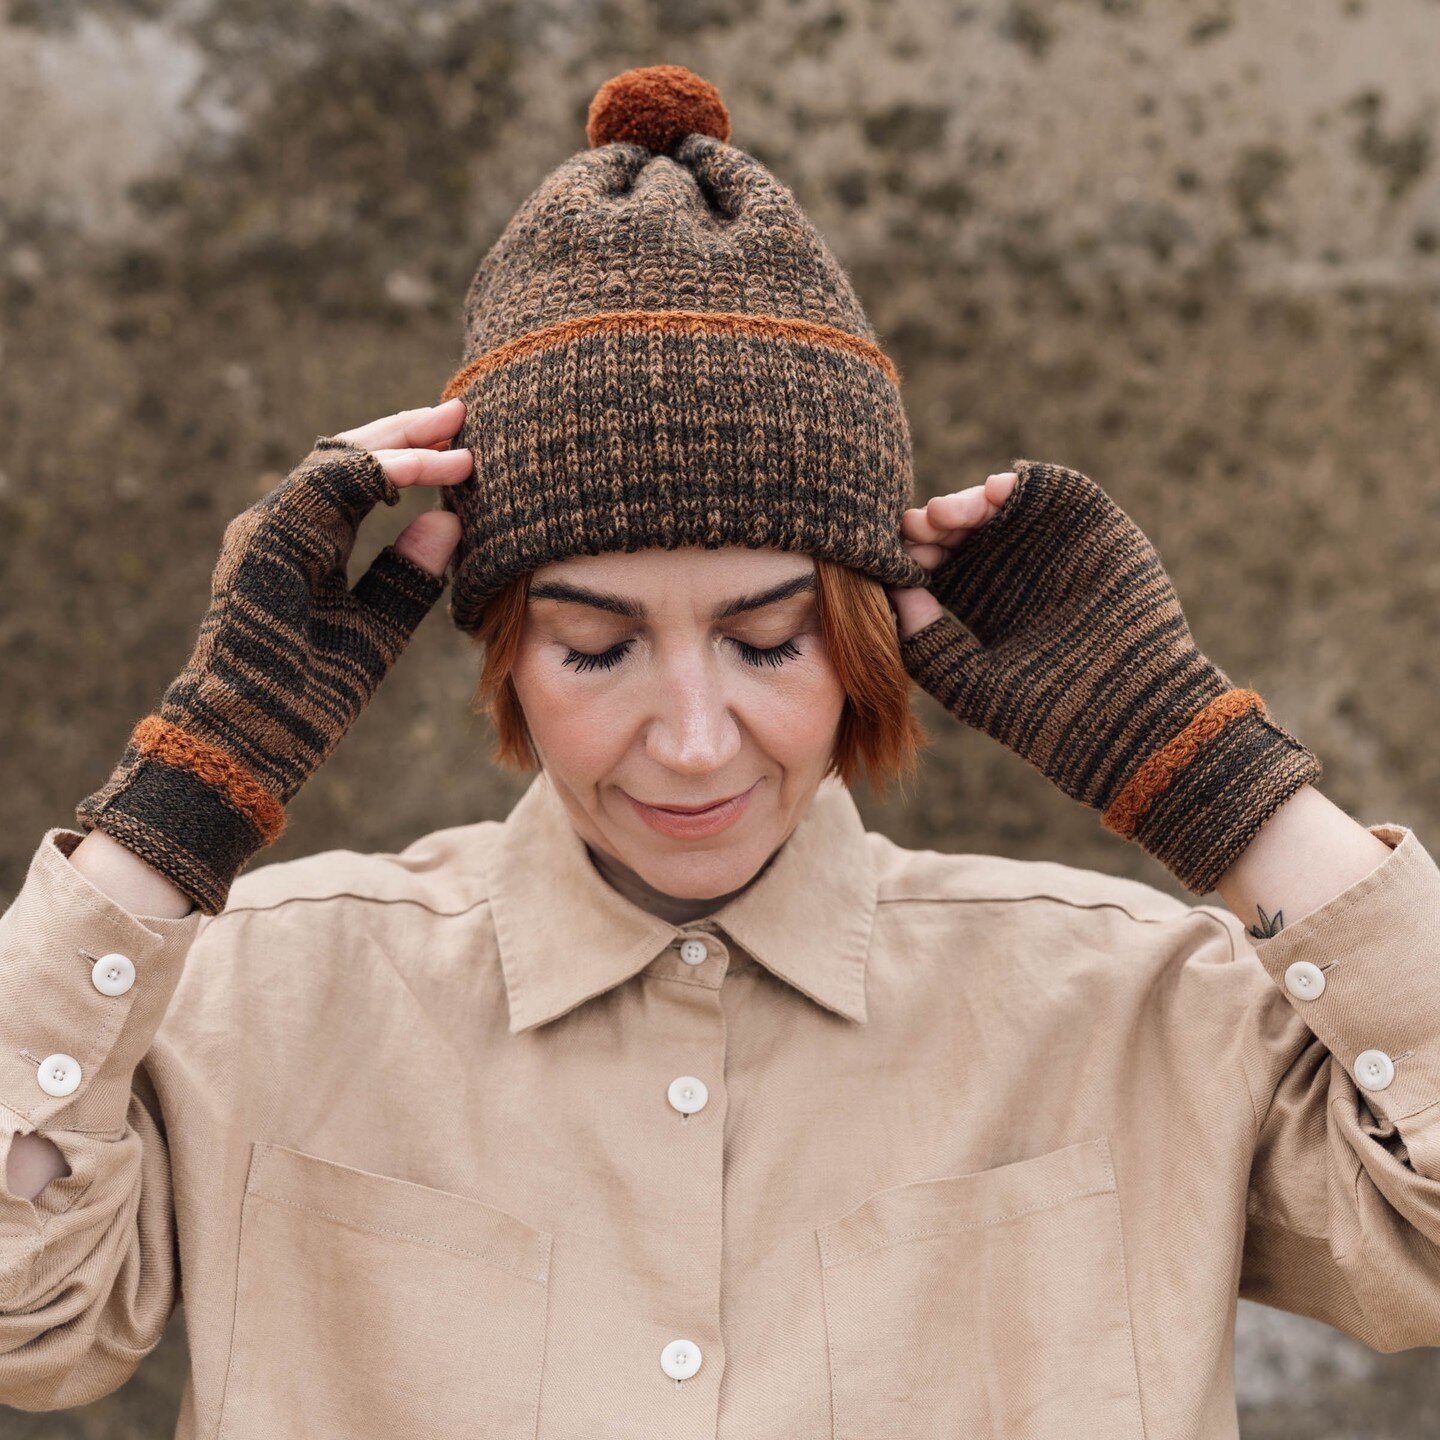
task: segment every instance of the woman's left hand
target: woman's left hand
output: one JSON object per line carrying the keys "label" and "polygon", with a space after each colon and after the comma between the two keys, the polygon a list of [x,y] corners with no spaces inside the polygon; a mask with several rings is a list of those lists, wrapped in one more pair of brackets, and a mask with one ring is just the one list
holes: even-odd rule
{"label": "woman's left hand", "polygon": [[[1012,491],[1018,477],[1015,471],[992,473],[983,484],[931,498],[925,506],[905,510],[900,527],[906,550],[926,569],[935,569],[967,536],[995,516]],[[943,614],[940,604],[927,588],[888,586],[884,587],[898,616],[900,637],[905,639]]]}
{"label": "woman's left hand", "polygon": [[1100,486],[1082,472],[1056,464],[1017,458],[1013,470],[992,475],[980,486],[936,498],[902,517],[902,540],[928,574],[924,587],[886,587],[897,616],[900,657],[909,675],[955,717],[1013,749],[1072,798],[1099,810],[1105,827],[1148,850],[1193,892],[1204,895],[1288,796],[1321,774],[1318,758],[1271,717],[1259,694],[1239,687],[1198,649],[1169,576],[1149,538]]}

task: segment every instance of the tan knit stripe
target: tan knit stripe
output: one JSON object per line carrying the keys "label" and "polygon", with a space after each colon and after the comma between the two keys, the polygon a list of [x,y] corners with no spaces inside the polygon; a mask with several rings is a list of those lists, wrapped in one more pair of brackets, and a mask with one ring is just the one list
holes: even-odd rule
{"label": "tan knit stripe", "polygon": [[1232,689],[1221,694],[1204,707],[1179,734],[1144,761],[1103,814],[1102,822],[1106,828],[1125,838],[1133,835],[1139,818],[1179,772],[1193,762],[1202,747],[1221,733],[1231,721],[1253,709],[1266,713],[1264,700],[1257,692],[1247,689]]}
{"label": "tan knit stripe", "polygon": [[590,331],[613,333],[654,330],[682,333],[751,334],[770,341],[799,341],[847,351],[879,367],[897,388],[902,384],[897,366],[879,347],[859,336],[819,322],[798,318],[730,312],[706,312],[676,309],[602,312],[568,319],[516,337],[473,359],[455,374],[442,390],[442,402],[462,393],[477,376],[537,352],[563,345]]}
{"label": "tan knit stripe", "polygon": [[155,714],[150,714],[136,724],[131,739],[141,756],[190,771],[203,782],[224,794],[254,825],[267,845],[279,835],[285,826],[284,806],[249,771],[226,753]]}

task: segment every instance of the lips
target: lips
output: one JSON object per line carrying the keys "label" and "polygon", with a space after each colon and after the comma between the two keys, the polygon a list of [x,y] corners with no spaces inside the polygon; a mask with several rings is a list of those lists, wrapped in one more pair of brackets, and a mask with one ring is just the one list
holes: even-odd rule
{"label": "lips", "polygon": [[648,805],[653,809],[657,809],[676,814],[698,814],[734,799],[738,798],[738,794],[742,792],[699,805],[689,806],[673,804],[663,804],[655,802],[640,802]]}
{"label": "lips", "polygon": [[718,801],[695,807],[685,808],[655,805],[640,801],[622,790],[637,816],[652,829],[671,838],[680,840],[709,838],[732,826],[744,812],[752,795],[760,783],[758,779],[747,790]]}

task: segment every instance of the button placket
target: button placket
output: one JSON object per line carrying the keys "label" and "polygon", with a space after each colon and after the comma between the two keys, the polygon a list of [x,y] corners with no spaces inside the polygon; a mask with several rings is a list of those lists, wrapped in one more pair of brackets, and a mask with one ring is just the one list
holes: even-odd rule
{"label": "button placket", "polygon": [[[708,1089],[703,1080],[693,1075],[681,1075],[670,1082],[667,1092],[668,1103],[681,1115],[682,1120],[688,1121],[690,1115],[702,1109],[708,1101]],[[707,961],[720,956],[720,942],[705,931],[681,937],[677,946],[679,957],[686,965],[697,968]]]}
{"label": "button placket", "polygon": [[[702,1004],[719,1018],[723,1037],[723,1018],[719,1016],[718,990],[726,969],[729,953],[724,940],[703,926],[679,933],[672,943],[672,952],[681,962],[667,971],[671,978],[684,982],[691,995],[707,997]],[[676,1389],[701,1370],[704,1357],[700,1345],[692,1338],[680,1335],[666,1343],[658,1356],[661,1372],[673,1381]],[[710,1091],[704,1080],[694,1074],[678,1074],[668,1081],[666,1096],[669,1107],[685,1125],[708,1105]],[[703,1126],[683,1141],[689,1147],[685,1154],[691,1162],[684,1171],[698,1182],[702,1175],[713,1172],[722,1137],[714,1127]],[[697,1031],[689,1038],[708,1046],[708,1037]],[[702,1204],[711,1204],[714,1197],[706,1190]],[[723,1070],[723,1060],[712,1056],[710,1060]],[[687,1045],[677,1047],[682,1064]],[[713,1304],[713,1297],[706,1294],[703,1303]],[[691,1195],[692,1203],[700,1202],[700,1195]]]}

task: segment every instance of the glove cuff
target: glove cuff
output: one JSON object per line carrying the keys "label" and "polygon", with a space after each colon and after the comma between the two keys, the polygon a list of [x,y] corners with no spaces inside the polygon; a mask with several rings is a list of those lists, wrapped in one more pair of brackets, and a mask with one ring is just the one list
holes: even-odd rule
{"label": "glove cuff", "polygon": [[1146,849],[1196,895],[1209,893],[1274,813],[1297,791],[1323,774],[1321,760],[1270,715],[1261,696],[1253,690],[1230,689],[1215,697],[1177,734],[1138,766],[1102,813],[1104,827]]}
{"label": "glove cuff", "polygon": [[273,842],[285,830],[284,805],[229,753],[153,713],[135,725],[121,760],[104,786],[80,802],[75,813],[83,830],[100,829],[124,845],[178,887],[207,915],[223,910],[234,878],[256,851]]}

